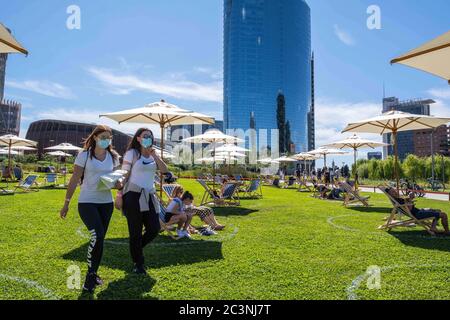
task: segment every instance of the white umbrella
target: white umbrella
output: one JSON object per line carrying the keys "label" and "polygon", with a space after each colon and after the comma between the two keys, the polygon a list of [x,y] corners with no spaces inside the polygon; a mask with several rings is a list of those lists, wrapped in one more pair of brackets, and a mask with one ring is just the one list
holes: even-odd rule
{"label": "white umbrella", "polygon": [[298,160],[285,156],[282,156],[282,157],[275,159],[274,160],[278,162],[297,162]]}
{"label": "white umbrella", "polygon": [[75,146],[69,143],[61,143],[61,144],[46,148],[45,149],[45,150],[49,150],[66,151],[82,151],[83,149],[83,148]]}
{"label": "white umbrella", "polygon": [[0,146],[7,146],[8,148],[9,153],[8,162],[8,173],[10,176],[11,172],[11,156],[12,148],[15,147],[24,146],[35,147],[37,144],[37,142],[21,138],[15,135],[10,134],[6,134],[8,135],[0,136]]}
{"label": "white umbrella", "polygon": [[390,64],[398,63],[424,71],[445,79],[450,85],[450,30],[444,34],[403,55],[392,60]]}
{"label": "white umbrella", "polygon": [[319,156],[324,157],[324,167],[326,167],[326,159],[327,155],[342,155],[347,154],[347,152],[340,150],[331,148],[321,147],[317,149],[312,151],[307,152],[308,154],[315,155]]}
{"label": "white umbrella", "polygon": [[66,153],[65,153],[62,151],[55,151],[51,152],[46,153],[51,156],[62,157],[73,157],[73,155]]}
{"label": "white umbrella", "polygon": [[433,129],[450,122],[450,118],[442,118],[431,116],[411,114],[398,111],[389,111],[379,116],[349,124],[347,126],[342,132],[359,132],[384,134],[387,133],[392,133],[394,152],[395,164],[394,168],[397,185],[397,191],[399,188],[399,176],[397,168],[398,162],[397,133],[403,131],[419,130],[428,129]]}
{"label": "white umbrella", "polygon": [[11,150],[10,154],[8,151],[8,149],[0,149],[0,155],[9,155],[7,154],[15,155],[19,155],[19,152],[17,151]]}
{"label": "white umbrella", "polygon": [[333,143],[327,145],[324,147],[330,147],[340,149],[352,149],[354,152],[354,161],[356,167],[356,162],[357,150],[365,148],[376,149],[374,148],[381,147],[389,145],[384,143],[369,140],[361,138],[356,134],[353,135],[353,136],[343,140]]}
{"label": "white umbrella", "polygon": [[[304,167],[306,171],[306,161],[311,161],[316,160],[321,157],[319,156],[306,153],[300,153],[292,156],[292,158],[297,160],[300,161],[304,161]],[[308,171],[309,173],[310,171],[310,166],[309,164]]]}
{"label": "white umbrella", "polygon": [[[73,145],[69,143],[62,143],[57,145],[46,148],[44,149],[47,150],[56,150],[53,155],[55,156],[62,157],[67,157],[64,152],[65,151],[77,151],[79,152],[83,150],[83,148],[76,146]],[[65,164],[64,177],[64,186],[66,183],[67,168]],[[50,151],[49,153],[46,154],[52,155]],[[57,154],[59,150],[60,154]],[[60,164],[60,169],[61,167],[61,162]],[[71,156],[73,155],[68,155]]]}
{"label": "white umbrella", "polygon": [[237,158],[242,158],[246,157],[246,155],[242,153],[236,152],[216,152],[216,156],[224,156],[229,157],[229,156]]}
{"label": "white umbrella", "polygon": [[[224,134],[220,130],[216,129],[209,129],[203,134],[196,136],[183,139],[183,142],[202,144],[213,144],[214,149],[213,150],[214,154],[213,158],[215,158],[216,147],[216,143],[223,143],[228,144],[241,143],[245,141],[236,137]],[[213,176],[215,176],[215,163],[213,163]],[[215,188],[215,184],[213,181],[213,188]]]}
{"label": "white umbrella", "polygon": [[[214,119],[206,115],[183,109],[175,105],[167,103],[164,100],[146,105],[144,107],[126,110],[107,114],[100,115],[100,117],[106,117],[118,122],[119,124],[124,122],[135,123],[140,123],[157,124],[160,126],[161,134],[161,158],[164,159],[163,148],[164,150],[164,131],[166,127],[177,125],[208,124],[214,124]],[[162,198],[162,187],[159,194]],[[163,181],[161,172],[161,174],[161,184]]]}
{"label": "white umbrella", "polygon": [[24,53],[22,54],[28,55],[28,51],[15,39],[4,25],[0,23],[0,53]]}
{"label": "white umbrella", "polygon": [[24,146],[14,146],[10,149],[17,151],[36,151],[37,149],[32,147]]}
{"label": "white umbrella", "polygon": [[269,158],[265,158],[263,159],[257,160],[258,163],[265,164],[278,164],[281,162],[279,162],[274,159]]}
{"label": "white umbrella", "polygon": [[217,152],[248,152],[251,150],[244,148],[240,147],[233,144],[225,144],[225,145],[218,147],[214,150]]}
{"label": "white umbrella", "polygon": [[201,158],[197,159],[197,161],[202,162],[208,163],[209,162],[213,163],[215,159],[216,161],[217,162],[224,162],[225,160],[225,158],[221,157],[215,157],[217,158],[211,157],[204,157],[206,158]]}

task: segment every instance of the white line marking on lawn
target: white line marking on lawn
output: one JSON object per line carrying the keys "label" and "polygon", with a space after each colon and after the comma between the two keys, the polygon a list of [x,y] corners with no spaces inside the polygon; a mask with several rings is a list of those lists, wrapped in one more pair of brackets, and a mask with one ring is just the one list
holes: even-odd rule
{"label": "white line marking on lawn", "polygon": [[[150,246],[161,247],[173,246],[184,245],[193,245],[200,244],[204,242],[223,242],[228,241],[232,239],[236,236],[240,229],[232,224],[228,224],[229,228],[234,226],[233,232],[229,234],[216,238],[208,239],[204,239],[197,241],[181,241],[183,242],[178,241],[163,243],[151,243]],[[121,241],[105,240],[104,242],[108,244],[115,245],[127,246],[130,244],[126,241]],[[84,226],[80,226],[76,231],[79,236],[84,239],[90,239],[89,235],[83,232]]]}
{"label": "white line marking on lawn", "polygon": [[[346,290],[347,294],[347,299],[350,300],[358,300],[359,298],[356,292],[356,291],[360,286],[363,281],[367,280],[367,279],[371,274],[366,271],[362,274],[361,274],[354,279],[351,284]],[[411,264],[409,265],[399,265],[387,266],[380,268],[381,272],[388,272],[394,269],[405,268],[430,268],[443,267],[447,267],[450,265],[446,264],[439,264],[419,265]]]}
{"label": "white line marking on lawn", "polygon": [[28,287],[33,288],[37,290],[41,293],[47,298],[51,300],[60,300],[61,298],[54,293],[54,292],[47,288],[34,281],[25,278],[7,275],[8,274],[1,274],[0,272],[0,278],[1,278],[19,283],[26,285]]}

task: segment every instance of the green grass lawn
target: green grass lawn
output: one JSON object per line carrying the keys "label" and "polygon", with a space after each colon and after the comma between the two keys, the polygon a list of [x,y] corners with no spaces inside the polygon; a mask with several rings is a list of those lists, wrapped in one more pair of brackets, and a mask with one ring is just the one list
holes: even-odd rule
{"label": "green grass lawn", "polygon": [[[367,209],[357,208],[344,208],[341,203],[314,199],[307,193],[265,187],[263,200],[243,200],[240,208],[214,209],[219,221],[227,225],[226,230],[211,238],[196,236],[191,240],[174,241],[162,234],[145,249],[148,277],[131,275],[131,264],[128,250],[126,221],[119,212],[115,212],[108,232],[103,261],[99,273],[106,283],[96,291],[95,299],[360,299],[450,299],[448,284],[450,280],[450,238],[430,237],[418,227],[387,232],[376,230],[389,211],[389,204],[383,195],[371,194],[371,207]],[[39,192],[0,197],[0,299],[42,299],[55,298],[70,299],[87,298],[80,295],[80,290],[67,290],[67,268],[71,265],[79,266],[84,274],[86,270],[87,232],[78,215],[74,200],[67,220],[60,220],[58,214],[64,198],[64,190],[40,190]],[[381,290],[368,290],[365,273],[368,267],[374,265],[381,267]],[[422,207],[435,207],[450,213],[450,203],[422,199],[417,203]],[[201,195],[201,188],[195,181],[181,180],[182,185],[199,199]]]}

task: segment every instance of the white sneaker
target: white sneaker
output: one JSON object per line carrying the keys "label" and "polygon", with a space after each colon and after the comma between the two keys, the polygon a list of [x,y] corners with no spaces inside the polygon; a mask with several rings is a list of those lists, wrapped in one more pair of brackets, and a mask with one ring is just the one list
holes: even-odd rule
{"label": "white sneaker", "polygon": [[191,239],[191,236],[187,230],[184,230],[184,233],[185,237]]}
{"label": "white sneaker", "polygon": [[177,232],[177,236],[180,238],[186,237],[185,236],[184,230],[180,229],[177,229],[176,232]]}

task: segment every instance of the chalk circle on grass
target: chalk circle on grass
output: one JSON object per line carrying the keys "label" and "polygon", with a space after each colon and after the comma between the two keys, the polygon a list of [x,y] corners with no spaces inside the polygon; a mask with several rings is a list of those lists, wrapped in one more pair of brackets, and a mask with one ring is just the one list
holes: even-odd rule
{"label": "chalk circle on grass", "polygon": [[[346,289],[347,297],[348,300],[359,300],[360,298],[356,292],[361,286],[372,274],[366,271],[356,277]],[[381,274],[393,271],[393,270],[398,269],[406,268],[411,269],[419,269],[428,268],[426,269],[435,268],[448,268],[450,265],[448,264],[425,264],[421,265],[413,264],[408,265],[397,265],[381,267],[380,270]]]}
{"label": "chalk circle on grass", "polygon": [[20,277],[16,276],[11,276],[6,274],[0,273],[0,279],[4,279],[7,281],[11,281],[17,283],[22,284],[29,288],[31,288],[39,292],[46,298],[50,300],[60,300],[61,298],[57,295],[54,292],[35,281]]}
{"label": "chalk circle on grass", "polygon": [[[359,216],[353,215],[341,215],[343,216],[328,217],[326,222],[334,228],[350,232],[358,233],[362,233],[384,237],[391,236],[385,230],[371,231],[367,231],[355,228],[350,227],[343,224],[337,223],[336,220],[351,217],[355,218]],[[406,235],[402,235],[402,238],[409,239],[415,239],[438,240],[449,240],[450,242],[450,237],[446,237],[432,236],[428,234],[420,235],[410,235],[404,234]]]}
{"label": "chalk circle on grass", "polygon": [[[238,227],[230,223],[227,225],[227,229],[232,229],[233,231],[227,234],[222,234],[223,230],[219,232],[218,235],[208,236],[204,236],[200,239],[182,241],[160,242],[152,242],[151,245],[153,247],[158,247],[177,246],[196,245],[201,244],[207,242],[224,242],[228,241],[232,239],[236,236],[239,231]],[[122,246],[128,246],[130,242],[122,240],[109,240],[107,239],[103,242],[106,244]],[[83,224],[76,231],[77,235],[87,240],[90,238]]]}

